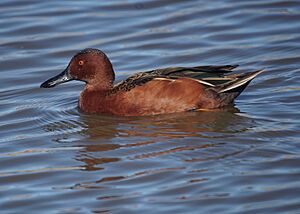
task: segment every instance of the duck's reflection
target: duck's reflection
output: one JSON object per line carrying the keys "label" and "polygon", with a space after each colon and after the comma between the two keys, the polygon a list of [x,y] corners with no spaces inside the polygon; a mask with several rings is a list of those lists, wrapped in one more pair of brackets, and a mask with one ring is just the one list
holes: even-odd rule
{"label": "duck's reflection", "polygon": [[141,117],[124,117],[108,116],[86,115],[81,115],[80,120],[86,125],[87,129],[84,130],[84,134],[91,140],[97,140],[107,138],[128,137],[156,137],[160,136],[165,137],[172,138],[188,136],[199,136],[203,132],[211,132],[228,133],[241,132],[248,128],[250,124],[249,118],[238,115],[239,111],[237,108],[232,107],[228,108],[211,111],[187,112],[183,113]]}
{"label": "duck's reflection", "polygon": [[[183,151],[191,151],[197,149],[203,149],[215,146],[221,142],[213,139],[225,139],[237,133],[243,132],[256,124],[252,119],[240,115],[239,109],[230,106],[229,108],[211,111],[188,112],[184,113],[143,117],[123,117],[96,115],[78,114],[76,124],[81,127],[77,133],[80,137],[73,141],[76,145],[82,148],[76,156],[76,160],[81,161],[84,165],[86,170],[97,170],[102,169],[103,164],[117,162],[124,158],[128,160],[149,158],[176,153]],[[61,123],[52,122],[50,126],[49,124],[43,128],[47,131],[52,132],[64,130],[68,130],[68,127],[73,127],[75,122],[71,120],[69,126],[67,122]],[[188,138],[199,141],[193,144],[181,143],[180,139],[184,139]],[[55,135],[55,140],[59,143],[58,137]],[[65,135],[63,139],[69,138]],[[200,139],[210,139],[204,141]],[[163,142],[173,142],[167,144]],[[72,136],[74,140],[74,134]]]}

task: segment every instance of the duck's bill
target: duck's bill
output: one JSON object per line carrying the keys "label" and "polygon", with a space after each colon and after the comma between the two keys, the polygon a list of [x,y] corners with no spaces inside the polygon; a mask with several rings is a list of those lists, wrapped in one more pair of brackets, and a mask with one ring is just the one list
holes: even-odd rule
{"label": "duck's bill", "polygon": [[68,69],[67,67],[64,71],[56,76],[53,77],[47,80],[39,86],[42,88],[50,88],[62,83],[67,82],[73,80],[73,79],[68,73]]}

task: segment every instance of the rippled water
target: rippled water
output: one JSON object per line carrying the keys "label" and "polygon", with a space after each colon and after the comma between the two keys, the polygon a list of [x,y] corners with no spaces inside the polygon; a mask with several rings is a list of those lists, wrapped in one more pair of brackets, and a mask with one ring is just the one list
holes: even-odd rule
{"label": "rippled water", "polygon": [[[300,62],[300,2],[296,0],[270,0],[164,1],[156,0],[140,1],[33,1],[1,0],[0,5],[0,73],[0,207],[1,213],[204,213],[300,213],[300,128],[299,124],[300,88],[299,82]],[[100,48],[108,54],[120,79],[134,72],[169,66],[185,66],[215,64],[240,64],[240,71],[265,68],[266,72],[253,81],[248,88],[237,100],[236,108],[211,112],[194,112],[148,117],[126,117],[85,115],[77,110],[77,99],[83,84],[72,82],[47,90],[38,88],[41,82],[61,71],[75,52],[86,47]]]}

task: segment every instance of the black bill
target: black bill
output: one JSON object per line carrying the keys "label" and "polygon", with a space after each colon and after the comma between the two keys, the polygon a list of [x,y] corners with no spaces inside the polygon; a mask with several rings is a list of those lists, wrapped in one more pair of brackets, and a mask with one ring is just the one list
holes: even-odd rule
{"label": "black bill", "polygon": [[41,88],[50,88],[62,83],[67,82],[73,80],[73,79],[68,73],[68,69],[67,67],[64,71],[56,76],[53,77],[49,79],[40,85]]}

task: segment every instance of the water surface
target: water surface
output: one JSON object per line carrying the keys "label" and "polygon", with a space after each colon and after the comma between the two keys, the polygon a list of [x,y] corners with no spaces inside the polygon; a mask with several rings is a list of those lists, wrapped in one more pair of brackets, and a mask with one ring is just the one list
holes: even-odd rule
{"label": "water surface", "polygon": [[[300,57],[300,2],[296,0],[202,1],[162,1],[158,0],[138,1],[31,1],[3,0],[0,4],[0,133],[0,213],[205,213],[300,213],[300,113],[299,77]],[[240,64],[239,72],[263,68],[267,71],[253,81],[247,89],[238,99],[235,107],[218,111],[195,112],[143,117],[125,117],[90,115],[79,112],[77,108],[77,99],[83,87],[82,83],[71,82],[48,90],[39,88],[40,83],[64,69],[72,55],[79,50],[88,47],[98,48],[106,52],[112,61],[119,80],[135,72],[170,66],[190,66],[216,64]]]}

